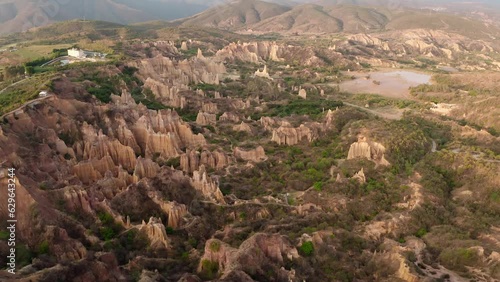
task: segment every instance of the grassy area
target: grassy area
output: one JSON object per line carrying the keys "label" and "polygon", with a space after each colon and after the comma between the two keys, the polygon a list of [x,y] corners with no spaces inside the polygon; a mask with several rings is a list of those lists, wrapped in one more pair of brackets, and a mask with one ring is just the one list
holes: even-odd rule
{"label": "grassy area", "polygon": [[45,89],[49,89],[54,74],[49,73],[45,73],[33,77],[24,82],[13,87],[0,94],[0,115],[4,114],[15,109],[30,100],[37,98],[40,90]]}
{"label": "grassy area", "polygon": [[417,109],[423,107],[423,104],[416,101],[389,98],[374,94],[356,94],[354,95],[349,95],[349,98],[352,102],[361,106],[368,104],[372,107],[396,107],[400,109],[409,108],[413,109]]}
{"label": "grassy area", "polygon": [[[308,115],[315,118],[322,114],[325,110],[332,109],[343,106],[343,103],[339,101],[321,100],[310,100],[296,99],[284,104],[269,104],[269,111],[264,114],[258,113],[255,115],[275,116],[284,117],[292,115]],[[253,118],[257,119],[261,116],[255,116]]]}
{"label": "grassy area", "polygon": [[19,56],[24,60],[33,60],[38,59],[42,57],[46,57],[51,55],[53,50],[56,49],[66,49],[72,47],[72,45],[70,44],[58,44],[54,45],[34,45],[23,47],[18,48],[18,49],[19,50],[12,53]]}

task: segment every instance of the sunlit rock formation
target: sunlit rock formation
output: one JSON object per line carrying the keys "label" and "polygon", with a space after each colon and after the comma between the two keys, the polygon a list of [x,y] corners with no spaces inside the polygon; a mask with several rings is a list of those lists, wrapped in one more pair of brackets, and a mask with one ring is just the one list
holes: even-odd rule
{"label": "sunlit rock formation", "polygon": [[383,166],[387,166],[391,164],[385,159],[385,154],[386,148],[381,144],[376,142],[368,141],[365,136],[360,135],[357,142],[353,143],[350,148],[347,159],[364,158],[374,161],[378,165]]}
{"label": "sunlit rock formation", "polygon": [[166,233],[165,227],[160,218],[151,217],[147,224],[144,220],[142,223],[137,229],[148,237],[150,241],[150,245],[152,249],[168,249],[169,240]]}
{"label": "sunlit rock formation", "polygon": [[246,161],[259,162],[263,161],[267,159],[264,149],[261,145],[255,149],[251,150],[244,150],[238,147],[237,146],[234,150],[234,155],[237,159],[241,159]]}

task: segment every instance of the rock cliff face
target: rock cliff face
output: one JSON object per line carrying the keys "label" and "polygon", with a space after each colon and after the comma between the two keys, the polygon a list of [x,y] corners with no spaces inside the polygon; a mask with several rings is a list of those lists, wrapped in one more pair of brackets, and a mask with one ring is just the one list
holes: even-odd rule
{"label": "rock cliff face", "polygon": [[[116,129],[108,128],[110,134],[104,135],[102,131],[96,132],[89,124],[84,123],[81,130],[83,140],[76,142],[73,148],[78,159],[83,160],[73,166],[73,170],[76,176],[84,183],[88,184],[103,178],[108,171],[116,178],[123,170],[132,172],[136,180],[146,177],[153,177],[160,167],[149,160],[141,158],[137,159],[136,154],[143,154],[149,159],[157,154],[165,158],[176,157],[180,155],[182,147],[190,148],[203,146],[206,142],[202,134],[194,135],[188,125],[184,124],[176,113],[169,110],[159,112],[146,110],[143,115],[138,118],[135,123],[126,125],[123,121],[117,123],[123,125]],[[116,131],[118,140],[113,140],[108,136],[113,136],[112,131]],[[128,179],[124,179],[128,183]]]}
{"label": "rock cliff face", "polygon": [[142,61],[130,63],[131,65],[139,69],[139,74],[145,81],[147,77],[156,78],[165,78],[163,82],[171,82],[171,84],[186,85],[193,83],[197,84],[198,83],[219,84],[218,75],[227,72],[223,64],[215,63],[210,59],[204,58],[196,58],[189,60],[185,60],[179,61],[165,57],[159,56],[154,58],[141,60]]}
{"label": "rock cliff face", "polygon": [[278,128],[273,130],[272,137],[272,141],[277,143],[280,145],[288,145],[290,146],[298,144],[304,140],[309,143],[315,140],[318,136],[319,132],[318,127],[314,126],[309,127],[303,124],[296,128],[286,126],[282,126]]}
{"label": "rock cliff face", "polygon": [[472,52],[476,52],[489,53],[494,52],[494,48],[489,44],[481,40],[474,40],[460,35],[437,30],[412,29],[414,30],[396,31],[392,31],[376,35],[362,34],[357,34],[349,36],[346,41],[339,44],[336,50],[347,50],[362,57],[364,51],[366,55],[366,49],[356,51],[357,46],[364,48],[367,47],[374,52],[381,51],[388,55],[399,57],[407,55],[420,55],[440,59],[456,59],[460,56]]}
{"label": "rock cliff face", "polygon": [[206,144],[205,138],[202,134],[194,135],[189,126],[181,121],[177,113],[169,110],[160,112],[148,111],[147,114],[140,117],[135,124],[132,129],[140,147],[146,156],[150,157],[155,153],[159,153],[166,158],[178,156],[180,151],[181,146],[190,148],[195,147],[200,147]]}
{"label": "rock cliff face", "polygon": [[174,228],[179,228],[182,224],[182,218],[189,213],[186,206],[175,202],[170,202],[168,203],[163,203],[163,207],[166,212],[167,212],[168,216],[168,226]]}
{"label": "rock cliff face", "polygon": [[201,165],[199,170],[193,172],[193,177],[191,178],[191,182],[192,186],[208,199],[214,201],[218,203],[225,203],[224,197],[218,186],[218,181],[209,177],[207,173],[204,165]]}
{"label": "rock cliff face", "polygon": [[193,150],[187,150],[186,153],[181,156],[180,161],[180,166],[183,171],[190,173],[199,170],[202,165],[206,167],[212,168],[218,170],[222,169],[229,165],[231,161],[229,157],[224,153],[220,151],[212,151],[214,152],[206,151],[200,152]]}
{"label": "rock cliff face", "polygon": [[197,116],[196,122],[197,124],[202,126],[213,125],[217,122],[217,118],[215,114],[205,113],[207,112],[200,111]]}
{"label": "rock cliff face", "polygon": [[283,61],[279,56],[281,52],[282,47],[273,42],[253,42],[251,43],[232,43],[217,52],[215,57],[220,60],[238,60],[248,62],[257,63],[261,60]]}
{"label": "rock cliff face", "polygon": [[220,122],[227,122],[236,123],[240,122],[240,118],[237,114],[230,112],[223,112],[225,113],[221,115],[219,119]]}
{"label": "rock cliff face", "polygon": [[[31,215],[30,210],[37,206],[34,196],[31,193],[22,183],[19,178],[15,178],[16,188],[16,219],[18,220],[16,232],[16,238],[35,241],[38,240],[39,235],[33,233],[30,229],[37,222]],[[8,209],[8,189],[5,188],[0,190],[0,197],[6,200],[0,201],[0,218],[5,219],[9,218]],[[3,187],[7,187],[12,181],[9,182],[10,177],[8,177],[9,172],[6,169],[0,168],[0,184]]]}
{"label": "rock cliff face", "polygon": [[366,137],[360,135],[357,142],[353,143],[350,148],[348,155],[348,159],[365,158],[374,161],[378,165],[383,166],[387,166],[391,164],[385,159],[385,147],[379,143],[375,142],[367,141]]}
{"label": "rock cliff face", "polygon": [[236,147],[234,150],[234,155],[238,160],[238,158],[246,161],[259,162],[263,161],[267,159],[264,149],[261,145],[255,149],[251,150],[244,150],[240,148]]}
{"label": "rock cliff face", "polygon": [[218,114],[219,112],[218,107],[216,103],[211,103],[212,102],[208,103],[203,103],[202,107],[202,111],[203,111],[207,113],[214,114]]}
{"label": "rock cliff face", "polygon": [[83,211],[90,214],[94,212],[91,206],[90,202],[90,198],[87,192],[79,187],[66,187],[64,193],[66,208],[70,211],[76,212],[79,211]]}
{"label": "rock cliff face", "polygon": [[251,134],[252,132],[252,128],[247,123],[243,122],[241,122],[241,124],[233,126],[233,130],[235,131],[244,132]]}
{"label": "rock cliff face", "polygon": [[224,65],[213,61],[209,58],[204,57],[200,51],[197,57],[189,60],[184,60],[180,61],[159,55],[153,58],[150,58],[130,63],[130,66],[140,69],[137,75],[144,81],[144,87],[151,90],[157,99],[167,105],[178,108],[184,108],[188,101],[182,92],[190,90],[189,84],[207,83],[208,84],[219,84],[219,79],[220,75],[226,72]]}
{"label": "rock cliff face", "polygon": [[[239,61],[255,63],[260,63],[264,61],[269,61],[290,62],[298,60],[301,65],[310,66],[317,66],[329,64],[315,55],[316,54],[312,47],[303,47],[280,44],[273,42],[265,41],[263,42],[237,43],[232,43],[217,52],[215,56],[214,60],[219,61]],[[325,50],[329,63],[334,62],[339,65],[349,66],[350,62],[344,59],[340,53],[332,50]]]}
{"label": "rock cliff face", "polygon": [[[205,245],[205,251],[201,261],[210,261],[218,264],[219,273],[222,273],[222,281],[235,274],[232,272],[240,271],[250,273],[264,273],[263,266],[273,268],[276,263],[281,264],[285,261],[292,261],[299,257],[297,250],[283,237],[279,235],[256,234],[251,237],[242,243],[238,249],[233,248],[225,243],[215,239],[208,240]],[[288,281],[298,281],[296,280],[289,280],[292,275],[291,271],[285,271],[281,269],[285,273],[280,273]],[[203,263],[198,266],[199,273],[205,271]]]}
{"label": "rock cliff face", "polygon": [[166,232],[165,227],[161,221],[161,219],[151,217],[147,224],[144,220],[138,229],[138,230],[146,235],[149,239],[151,248],[156,249],[163,249],[161,248],[167,249],[169,240],[168,240]]}
{"label": "rock cliff face", "polygon": [[186,98],[180,95],[180,91],[190,90],[187,85],[181,84],[169,86],[169,84],[156,80],[150,77],[148,77],[144,83],[144,87],[151,90],[155,96],[157,98],[167,105],[174,107],[183,109],[187,104]]}
{"label": "rock cliff face", "polygon": [[81,242],[69,239],[70,238],[65,230],[55,226],[46,226],[46,232],[41,237],[45,239],[49,244],[50,251],[56,256],[58,260],[67,261],[74,261],[82,259],[86,257],[87,251]]}
{"label": "rock cliff face", "polygon": [[354,175],[351,179],[353,179],[359,182],[361,185],[366,183],[366,177],[364,173],[364,169],[362,168],[361,170]]}

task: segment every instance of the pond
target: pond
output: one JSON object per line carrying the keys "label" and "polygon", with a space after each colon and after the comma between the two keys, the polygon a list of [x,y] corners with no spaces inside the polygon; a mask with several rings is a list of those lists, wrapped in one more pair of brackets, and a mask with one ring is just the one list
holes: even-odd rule
{"label": "pond", "polygon": [[356,72],[347,73],[352,75],[356,78],[353,80],[343,82],[339,85],[342,92],[343,91],[353,93],[364,93],[377,94],[392,98],[410,98],[409,89],[411,87],[417,86],[421,84],[431,84],[431,75],[412,71],[401,70],[397,71],[382,71],[366,73]]}

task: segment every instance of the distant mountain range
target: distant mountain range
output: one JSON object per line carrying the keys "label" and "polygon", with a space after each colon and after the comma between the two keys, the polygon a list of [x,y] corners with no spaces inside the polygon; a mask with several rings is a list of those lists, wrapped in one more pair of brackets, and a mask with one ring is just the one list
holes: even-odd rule
{"label": "distant mountain range", "polygon": [[[358,33],[382,31],[414,29],[431,29],[442,30],[459,34],[472,38],[479,39],[487,36],[491,39],[498,38],[500,34],[500,29],[486,23],[486,19],[476,20],[451,13],[442,13],[438,6],[432,9],[419,9],[391,4],[384,0],[377,1],[359,0],[318,1],[314,4],[309,3],[291,6],[287,6],[254,0],[246,0],[232,3],[227,5],[215,7],[191,17],[175,21],[181,26],[203,26],[241,32],[261,33],[310,34],[343,32],[350,33]],[[352,5],[357,4],[364,4],[368,3],[377,4],[372,6],[364,5]]]}
{"label": "distant mountain range", "polygon": [[[188,17],[176,23],[184,25],[202,25],[234,30],[244,28],[266,32],[282,31],[299,32],[317,32],[362,31],[383,28],[390,20],[396,10],[405,7],[419,8],[426,7],[443,8],[450,12],[460,12],[480,19],[493,21],[499,14],[489,7],[500,3],[493,1],[424,0],[418,1],[398,0],[270,0],[266,2],[251,0],[238,1],[222,0],[203,1],[199,0],[65,0],[42,1],[22,0],[0,0],[0,35],[21,31],[32,27],[46,25],[54,22],[79,19],[99,20],[123,24],[160,20],[168,21]],[[355,8],[351,5],[364,6]],[[215,7],[216,4],[227,4]]]}
{"label": "distant mountain range", "polygon": [[22,0],[0,0],[0,35],[20,31],[33,26],[39,26],[49,24],[55,22],[76,19],[80,19],[99,20],[123,24],[128,24],[132,23],[156,20],[171,20],[186,17],[204,11],[215,3],[210,1],[176,0],[65,0],[42,1]]}

